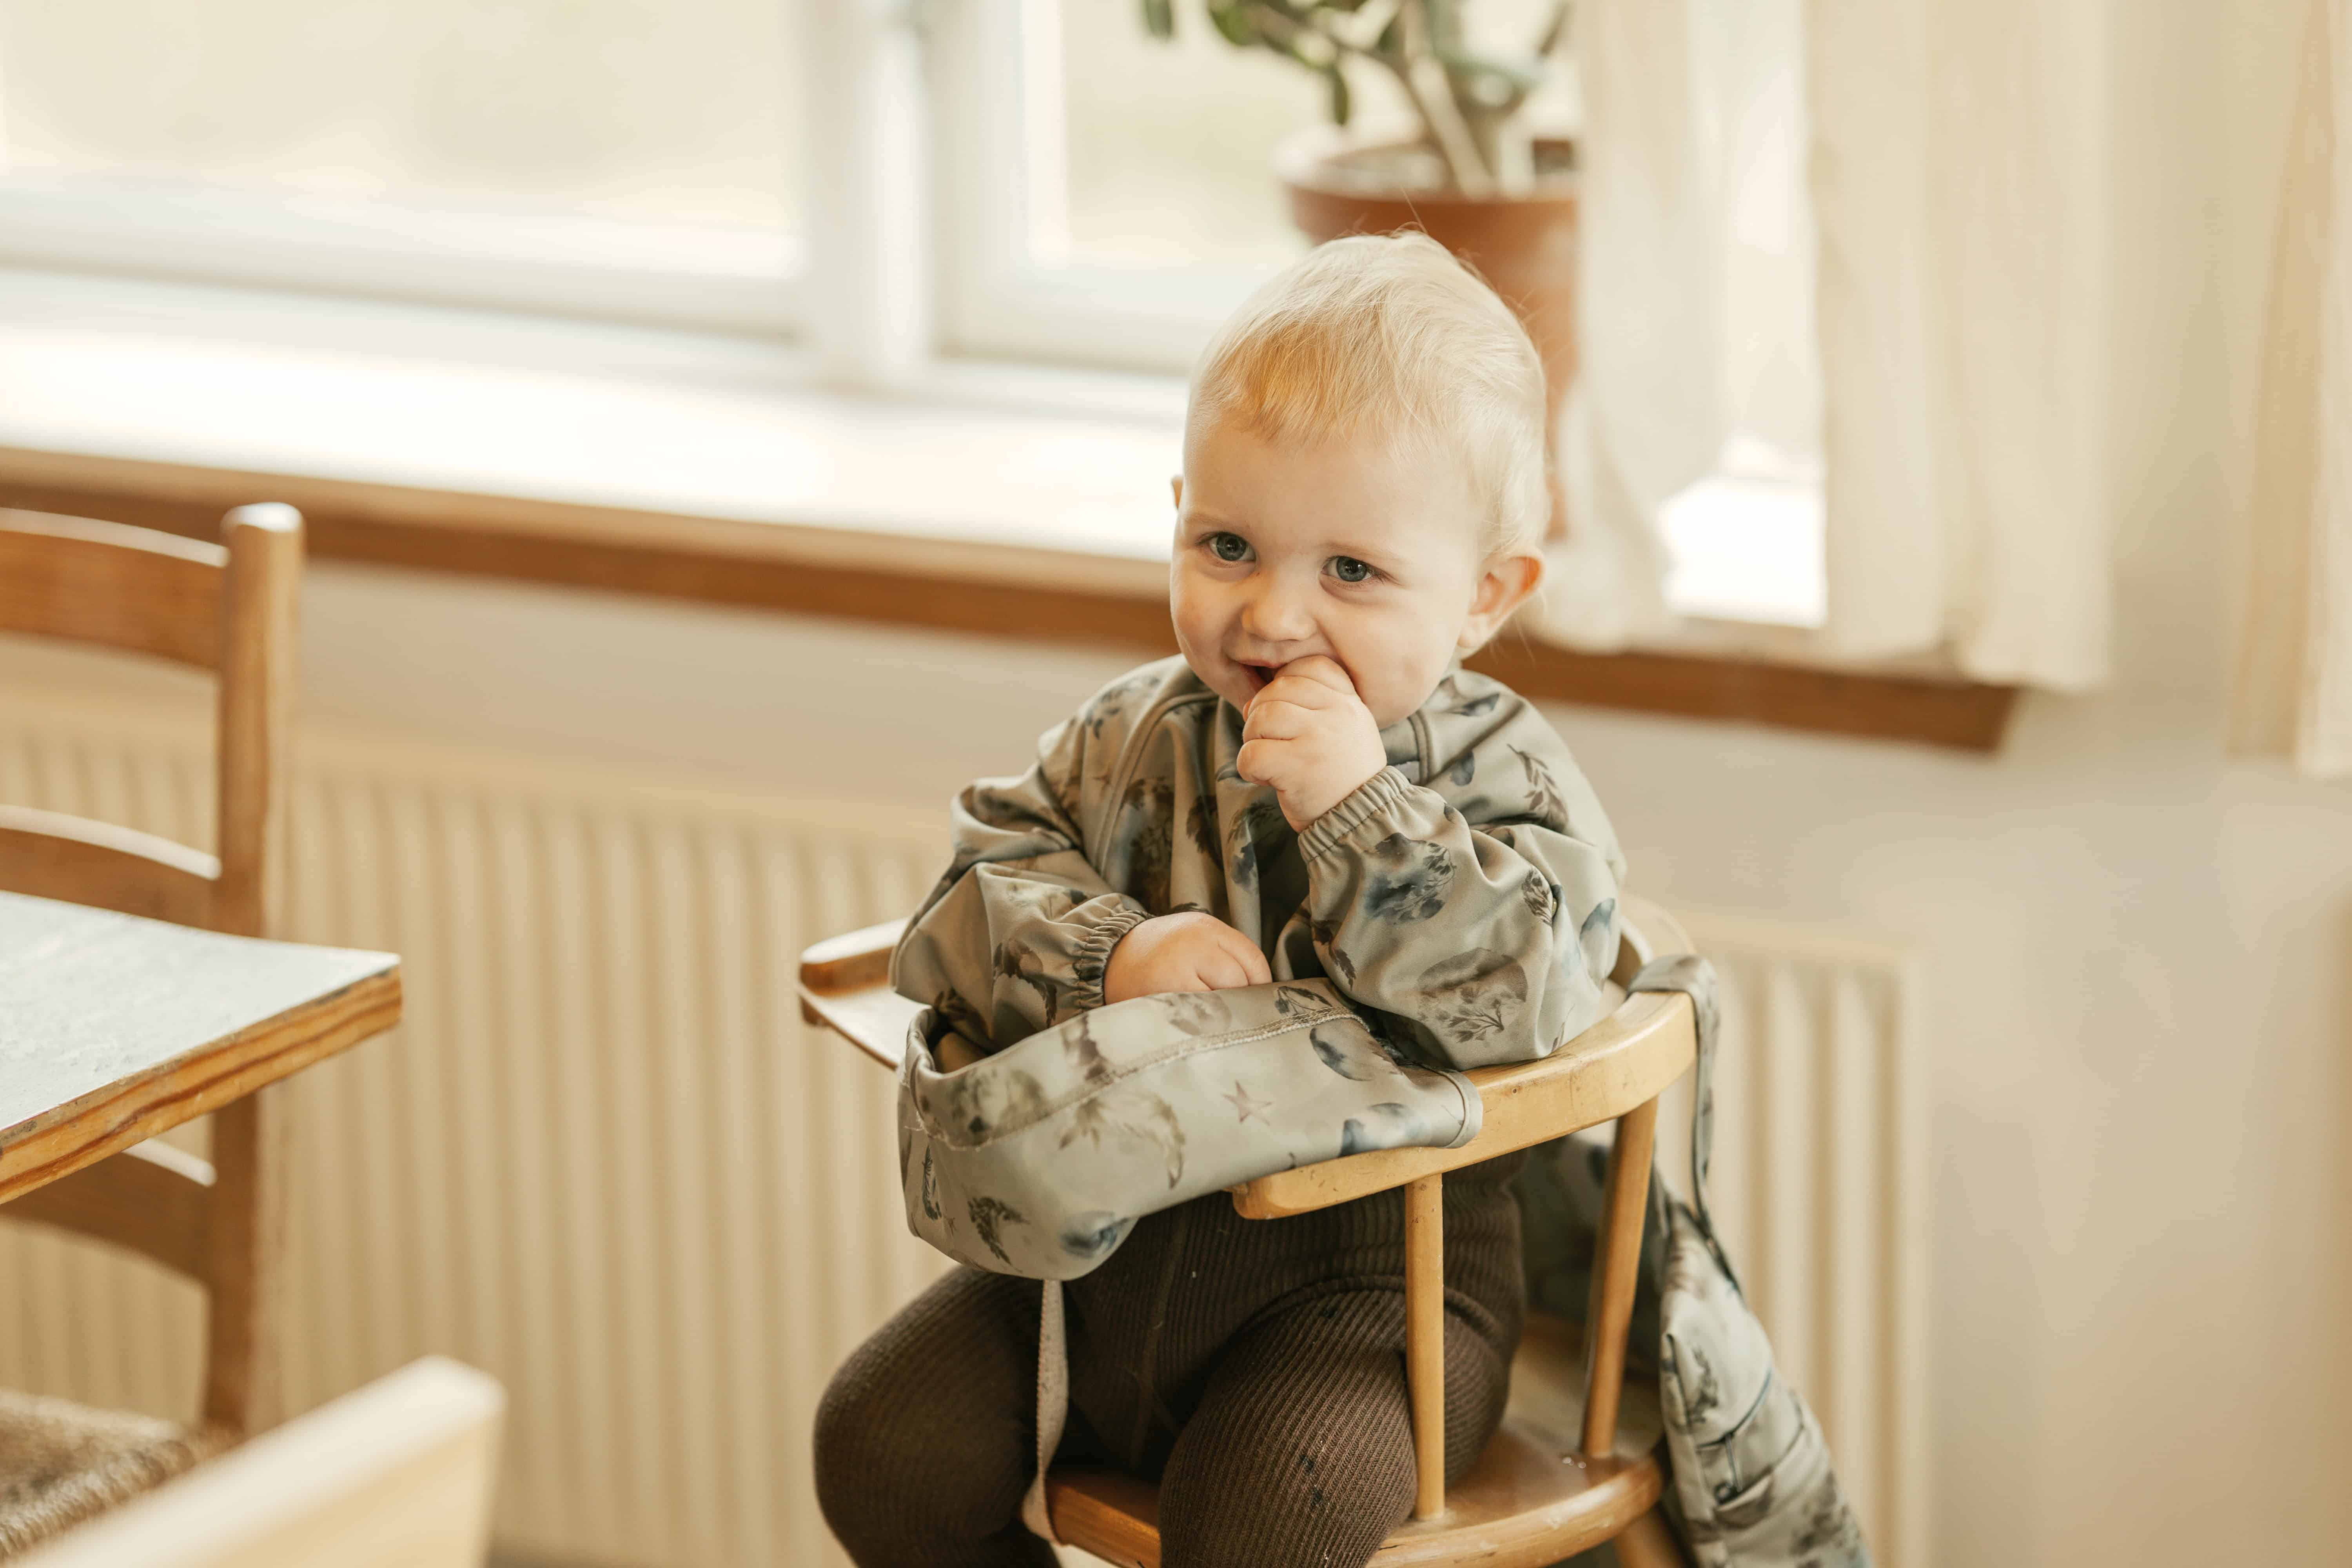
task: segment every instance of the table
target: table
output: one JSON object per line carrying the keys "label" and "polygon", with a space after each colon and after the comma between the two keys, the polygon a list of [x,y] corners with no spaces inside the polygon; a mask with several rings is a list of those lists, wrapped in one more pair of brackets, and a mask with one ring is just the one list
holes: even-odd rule
{"label": "table", "polygon": [[394,1026],[403,1004],[397,956],[237,937],[23,895],[0,893],[0,1204],[241,1098]]}

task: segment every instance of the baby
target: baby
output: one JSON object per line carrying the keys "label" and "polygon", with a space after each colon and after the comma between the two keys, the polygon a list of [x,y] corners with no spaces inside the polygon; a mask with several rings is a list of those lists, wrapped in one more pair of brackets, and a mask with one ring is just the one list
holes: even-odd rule
{"label": "baby", "polygon": [[[1046,737],[1025,776],[976,782],[957,802],[957,858],[900,942],[892,979],[972,1049],[985,1054],[1096,1007],[1138,996],[1323,977],[1405,1049],[1457,1068],[1541,1057],[1598,1018],[1615,948],[1620,856],[1600,805],[1547,722],[1508,689],[1459,668],[1536,589],[1548,504],[1542,369],[1524,331],[1493,292],[1423,236],[1327,244],[1260,290],[1206,349],[1193,382],[1178,502],[1170,603],[1181,654],[1118,680]],[[1101,1267],[1065,1286],[1070,1410],[1058,1457],[1158,1479],[1164,1564],[1361,1565],[1410,1510],[1415,1488],[1402,1350],[1402,1199],[1394,1192],[1286,1220],[1244,1222],[1219,1193],[1145,1216]],[[1034,1464],[1039,1283],[961,1267],[909,1304],[844,1363],[818,1413],[815,1463],[824,1516],[861,1568],[1047,1567],[1053,1551],[1019,1521]],[[1512,1155],[1453,1173],[1445,1183],[1447,1469],[1458,1477],[1499,1424],[1524,1301]]]}

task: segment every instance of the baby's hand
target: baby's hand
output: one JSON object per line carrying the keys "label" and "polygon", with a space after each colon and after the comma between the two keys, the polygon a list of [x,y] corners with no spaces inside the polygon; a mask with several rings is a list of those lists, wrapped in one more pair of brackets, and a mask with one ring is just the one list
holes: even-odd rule
{"label": "baby's hand", "polygon": [[1374,720],[1339,663],[1325,656],[1313,656],[1288,664],[1249,701],[1236,767],[1244,780],[1273,786],[1286,818],[1294,830],[1302,830],[1387,766],[1387,757]]}
{"label": "baby's hand", "polygon": [[1233,927],[1205,912],[1193,910],[1147,919],[1129,931],[1112,949],[1104,974],[1105,1001],[1114,1003],[1146,994],[1233,988],[1270,983],[1272,976],[1265,954]]}

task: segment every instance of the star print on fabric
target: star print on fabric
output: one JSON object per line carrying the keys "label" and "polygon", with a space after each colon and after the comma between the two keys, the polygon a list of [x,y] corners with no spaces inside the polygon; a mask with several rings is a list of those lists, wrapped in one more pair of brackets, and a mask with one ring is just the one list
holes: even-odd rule
{"label": "star print on fabric", "polygon": [[1245,1121],[1270,1107],[1271,1101],[1254,1099],[1237,1079],[1233,1093],[1223,1097],[1235,1108],[1239,1121]]}

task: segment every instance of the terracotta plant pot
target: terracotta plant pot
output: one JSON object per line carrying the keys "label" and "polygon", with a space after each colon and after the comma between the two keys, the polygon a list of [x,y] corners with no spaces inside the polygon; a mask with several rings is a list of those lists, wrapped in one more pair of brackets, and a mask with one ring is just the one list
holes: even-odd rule
{"label": "terracotta plant pot", "polygon": [[[1549,429],[1555,432],[1576,364],[1577,199],[1573,144],[1565,139],[1538,139],[1535,145],[1536,187],[1526,195],[1475,198],[1440,187],[1433,155],[1409,140],[1354,137],[1320,126],[1286,139],[1276,152],[1276,172],[1288,191],[1294,222],[1315,244],[1350,234],[1419,229],[1474,267],[1520,317],[1541,357],[1546,375]],[[1559,534],[1562,520],[1556,488],[1552,532]]]}

